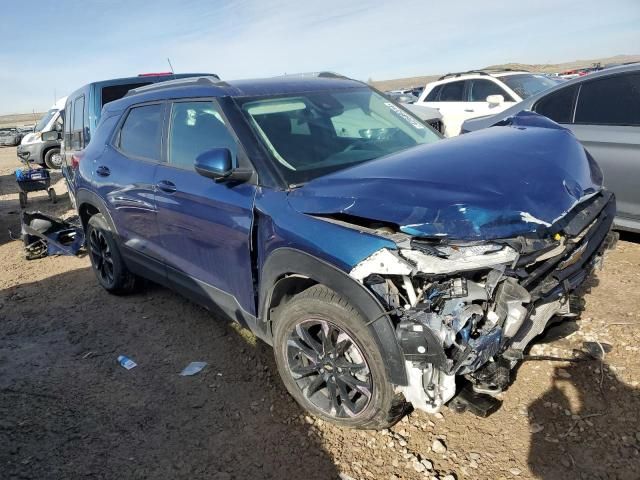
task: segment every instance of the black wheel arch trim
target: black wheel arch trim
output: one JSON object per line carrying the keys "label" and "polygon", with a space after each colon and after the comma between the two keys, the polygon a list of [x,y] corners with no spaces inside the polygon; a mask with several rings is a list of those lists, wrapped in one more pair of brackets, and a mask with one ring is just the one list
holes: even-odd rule
{"label": "black wheel arch trim", "polygon": [[407,385],[407,378],[403,353],[397,341],[392,321],[374,295],[362,285],[342,271],[325,261],[305,252],[288,247],[282,247],[273,251],[264,263],[261,271],[259,301],[258,327],[260,337],[271,339],[271,323],[270,312],[272,296],[278,285],[288,275],[301,275],[322,284],[346,297],[365,319],[376,320],[369,327],[377,344],[381,350],[386,361],[385,367],[392,382],[397,385]]}
{"label": "black wheel arch trim", "polygon": [[[118,231],[106,205],[103,199],[101,198],[95,193],[89,190],[82,188],[80,188],[75,191],[77,210],[79,215],[81,212],[81,207],[84,205],[90,205],[97,209],[104,217],[111,231],[117,235]],[[86,225],[82,225],[86,228]]]}

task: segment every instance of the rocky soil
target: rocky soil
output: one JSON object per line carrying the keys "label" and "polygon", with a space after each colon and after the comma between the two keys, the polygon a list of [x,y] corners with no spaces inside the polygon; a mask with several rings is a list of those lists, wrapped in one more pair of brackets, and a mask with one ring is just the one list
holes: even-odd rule
{"label": "rocky soil", "polygon": [[[502,395],[503,407],[486,419],[445,410],[436,416],[413,412],[390,430],[380,432],[344,430],[307,416],[290,398],[279,380],[271,351],[247,331],[222,320],[168,290],[150,285],[141,294],[125,297],[110,296],[96,284],[87,257],[52,257],[26,262],[21,242],[11,240],[6,230],[19,233],[19,205],[12,171],[16,168],[15,149],[0,149],[0,478],[61,479],[91,478],[216,479],[493,479],[636,479],[640,477],[640,293],[640,238],[627,235],[610,254],[586,298],[587,308],[581,319],[556,327],[531,350],[529,359],[518,369],[513,385]],[[56,184],[61,203],[53,207],[42,193],[29,196],[29,207],[62,215],[71,214],[61,181]],[[191,361],[207,361],[205,369],[194,377],[182,377],[177,374]],[[121,353],[137,361],[138,367],[125,371],[115,360]]]}

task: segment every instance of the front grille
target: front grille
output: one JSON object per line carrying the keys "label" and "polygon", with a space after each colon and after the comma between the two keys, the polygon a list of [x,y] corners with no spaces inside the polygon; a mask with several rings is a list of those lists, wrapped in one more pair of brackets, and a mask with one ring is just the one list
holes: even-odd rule
{"label": "front grille", "polygon": [[603,192],[579,207],[562,221],[558,232],[567,236],[569,242],[573,239],[580,239],[576,243],[570,244],[569,248],[562,255],[534,264],[526,269],[527,275],[520,282],[531,294],[534,301],[539,299],[552,300],[564,294],[574,290],[584,281],[591,271],[597,256],[604,250],[607,236],[611,228],[615,214],[615,197],[609,192]]}
{"label": "front grille", "polygon": [[440,133],[443,133],[443,125],[442,121],[438,120],[433,120],[427,122],[431,127]]}

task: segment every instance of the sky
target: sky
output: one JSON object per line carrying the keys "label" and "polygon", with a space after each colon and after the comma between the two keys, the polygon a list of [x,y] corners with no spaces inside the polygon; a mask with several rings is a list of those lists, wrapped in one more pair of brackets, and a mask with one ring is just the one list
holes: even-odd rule
{"label": "sky", "polygon": [[330,0],[313,1],[299,0],[156,0],[150,1],[128,0],[33,0],[3,2],[0,12],[0,114],[44,111],[58,98],[92,81],[168,70],[167,58],[171,59],[175,72],[212,72],[224,79],[250,78],[302,72],[333,71],[362,80],[378,80],[465,70],[506,62],[552,63],[625,54],[640,54],[640,0],[540,0],[524,1],[464,0],[396,0],[392,1]]}

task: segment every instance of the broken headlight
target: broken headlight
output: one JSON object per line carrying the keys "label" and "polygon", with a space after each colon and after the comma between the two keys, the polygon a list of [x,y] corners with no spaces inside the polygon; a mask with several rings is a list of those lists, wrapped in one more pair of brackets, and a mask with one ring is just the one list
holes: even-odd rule
{"label": "broken headlight", "polygon": [[413,249],[404,249],[400,250],[401,255],[415,264],[419,272],[431,274],[440,274],[481,269],[514,262],[518,256],[517,252],[509,246],[493,243],[470,245],[429,245],[428,247],[416,242],[412,242]]}

